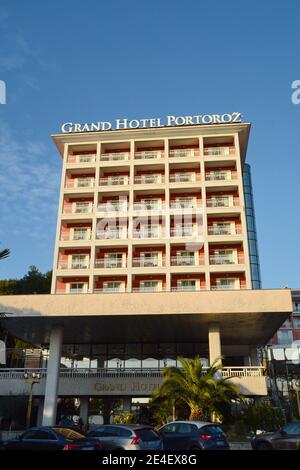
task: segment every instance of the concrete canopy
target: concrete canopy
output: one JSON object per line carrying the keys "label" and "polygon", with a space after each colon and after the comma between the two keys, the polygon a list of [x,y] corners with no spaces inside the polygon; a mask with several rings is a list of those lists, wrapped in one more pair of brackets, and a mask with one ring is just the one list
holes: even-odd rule
{"label": "concrete canopy", "polygon": [[4,326],[13,334],[34,344],[48,344],[52,326],[62,325],[64,329],[63,343],[106,343],[155,342],[186,342],[193,341],[207,343],[208,333],[208,325],[212,322],[218,322],[220,326],[222,345],[264,345],[292,311],[291,293],[289,289],[280,289],[276,290],[250,290],[191,292],[171,293],[167,292],[142,294],[134,293],[112,294],[50,295],[0,296],[0,312],[5,313]]}

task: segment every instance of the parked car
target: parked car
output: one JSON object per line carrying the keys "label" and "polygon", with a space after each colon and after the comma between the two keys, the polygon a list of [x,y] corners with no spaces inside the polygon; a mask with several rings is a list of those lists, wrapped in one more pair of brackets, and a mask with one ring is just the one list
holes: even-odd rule
{"label": "parked car", "polygon": [[153,427],[145,425],[102,425],[95,428],[87,434],[87,437],[95,438],[99,439],[103,450],[162,450],[163,448],[162,440],[159,434],[155,431]]}
{"label": "parked car", "polygon": [[4,441],[0,443],[0,448],[3,450],[101,450],[101,443],[96,439],[89,437],[87,437],[82,433],[70,427],[54,426],[50,427],[34,427],[27,430],[16,438],[12,440]]}
{"label": "parked car", "polygon": [[255,450],[296,450],[300,450],[300,421],[296,421],[288,424],[276,432],[270,433],[264,433],[260,434],[252,439],[251,442],[252,448]]}
{"label": "parked car", "polygon": [[219,425],[207,422],[195,421],[174,421],[163,426],[158,430],[163,439],[163,445],[165,450],[229,450],[230,448],[223,431]]}

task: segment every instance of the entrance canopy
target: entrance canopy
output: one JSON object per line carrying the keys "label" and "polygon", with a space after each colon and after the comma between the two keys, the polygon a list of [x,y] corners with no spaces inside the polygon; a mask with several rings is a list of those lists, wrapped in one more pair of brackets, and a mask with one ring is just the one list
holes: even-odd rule
{"label": "entrance canopy", "polygon": [[222,345],[264,345],[292,312],[291,293],[289,289],[278,289],[276,290],[249,290],[193,292],[122,293],[112,294],[86,294],[7,296],[0,296],[0,312],[5,314],[4,325],[13,335],[36,344],[48,344],[51,331],[54,326],[59,325],[63,327],[63,343],[140,342],[157,342],[190,341],[207,342],[209,324],[216,322],[220,327]]}

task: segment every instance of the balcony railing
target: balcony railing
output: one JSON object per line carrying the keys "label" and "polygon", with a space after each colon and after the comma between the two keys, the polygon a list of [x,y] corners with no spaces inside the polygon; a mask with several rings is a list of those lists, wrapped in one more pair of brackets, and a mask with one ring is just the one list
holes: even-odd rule
{"label": "balcony railing", "polygon": [[238,204],[238,198],[233,198],[233,199],[225,197],[219,197],[221,198],[211,199],[207,199],[207,207],[230,207],[237,206]]}
{"label": "balcony railing", "polygon": [[164,259],[162,264],[159,258],[150,258],[136,257],[134,258],[133,259],[133,267],[162,267],[164,264]]}
{"label": "balcony railing", "polygon": [[201,287],[196,285],[176,285],[178,286],[173,286],[171,290],[174,292],[183,292],[200,291],[201,289]]}
{"label": "balcony railing", "polygon": [[124,287],[120,286],[116,287],[110,287],[94,288],[93,292],[96,293],[110,293],[125,292],[125,291]]}
{"label": "balcony railing", "polygon": [[170,231],[171,233],[171,237],[180,237],[178,238],[185,237],[194,237],[197,233],[196,229],[191,227],[171,227]]}
{"label": "balcony railing", "polygon": [[77,164],[91,163],[95,162],[96,158],[96,155],[94,154],[84,154],[80,155],[69,155],[68,158],[67,162],[70,163],[79,163]]}
{"label": "balcony railing", "polygon": [[206,180],[211,181],[218,181],[220,180],[225,181],[229,181],[233,180],[237,178],[237,172],[235,171],[219,171],[217,172],[207,172],[205,176]]}
{"label": "balcony railing", "polygon": [[154,210],[154,211],[161,210],[164,208],[164,203],[162,202],[135,202],[133,206],[133,209],[137,211],[141,211]]}
{"label": "balcony railing", "polygon": [[188,158],[198,156],[199,154],[199,150],[192,148],[188,149],[170,149],[169,154],[170,157]]}
{"label": "balcony railing", "polygon": [[100,178],[99,182],[101,186],[105,186],[122,185],[128,185],[129,183],[129,177],[127,176],[116,176],[114,177],[106,177]]}
{"label": "balcony railing", "polygon": [[134,181],[135,184],[160,184],[164,182],[164,175],[159,174],[155,174],[153,175],[145,175],[135,176]]}
{"label": "balcony railing", "polygon": [[171,182],[180,183],[184,183],[188,182],[193,183],[197,181],[200,181],[200,175],[199,173],[195,173],[189,174],[190,173],[184,174],[170,174],[169,181]]}
{"label": "balcony railing", "polygon": [[89,267],[89,262],[73,262],[69,263],[66,261],[59,261],[58,265],[58,269],[88,269]]}
{"label": "balcony railing", "polygon": [[130,152],[111,152],[109,153],[101,154],[100,159],[102,161],[112,161],[129,160],[130,156]]}
{"label": "balcony railing", "polygon": [[240,288],[240,286],[236,284],[221,284],[219,285],[211,285],[211,290],[239,290]]}
{"label": "balcony railing", "polygon": [[[163,378],[162,372],[162,368],[81,368],[61,368],[59,372],[59,377],[63,379],[64,378],[88,379],[89,378],[115,378],[120,377],[124,378],[137,377],[152,377]],[[33,372],[37,374],[42,378],[47,378],[47,368],[0,368],[0,380],[5,380],[18,379],[24,382],[24,373]],[[233,366],[235,367],[224,367],[220,372],[223,377],[262,377],[266,368],[253,366],[245,367]],[[201,374],[204,375],[208,368],[203,366]]]}
{"label": "balcony railing", "polygon": [[211,235],[234,235],[235,233],[234,231],[233,233],[231,226],[227,227],[209,226],[208,227],[208,234]]}
{"label": "balcony railing", "polygon": [[148,159],[160,159],[164,157],[164,152],[161,150],[144,150],[146,151],[141,151],[135,152],[135,159],[143,159],[141,160]]}
{"label": "balcony railing", "polygon": [[126,266],[122,259],[96,259],[95,262],[95,268],[106,268],[110,269],[121,268],[125,268]]}
{"label": "balcony railing", "polygon": [[139,230],[134,230],[133,233],[133,238],[159,238],[160,236],[161,231],[160,227],[155,227],[151,228],[145,227],[143,227]]}
{"label": "balcony railing", "polygon": [[171,259],[171,265],[174,266],[196,266],[196,258],[193,256],[172,256]]}
{"label": "balcony railing", "polygon": [[128,210],[128,206],[126,201],[122,202],[116,201],[108,201],[104,203],[100,203],[97,207],[97,212],[125,212]]}
{"label": "balcony railing", "polygon": [[74,204],[65,204],[63,209],[63,213],[66,214],[84,214],[91,213],[93,209],[93,204],[91,203],[87,203],[89,204],[85,204],[74,206],[72,205]]}
{"label": "balcony railing", "polygon": [[124,229],[109,229],[111,230],[106,230],[98,231],[97,234],[97,239],[123,239],[127,237],[127,231]]}
{"label": "balcony railing", "polygon": [[204,155],[207,156],[223,156],[234,155],[235,153],[235,147],[231,146],[224,146],[222,147],[204,147]]}
{"label": "balcony railing", "polygon": [[73,233],[73,235],[69,232],[62,233],[60,239],[63,241],[78,241],[82,240],[82,241],[86,240],[90,240],[90,234],[87,230],[86,232],[77,233]]}
{"label": "balcony railing", "polygon": [[233,256],[234,255],[211,255],[209,256],[209,260],[210,264],[218,265],[229,264],[243,264],[244,262],[244,256],[240,254],[239,253],[236,260]]}
{"label": "balcony railing", "polygon": [[93,187],[94,185],[94,180],[90,178],[83,178],[81,179],[71,179],[66,181],[66,183],[65,187],[68,189],[87,188]]}
{"label": "balcony railing", "polygon": [[192,200],[171,200],[170,203],[170,208],[175,209],[194,209],[201,206],[201,203],[195,199],[190,199]]}
{"label": "balcony railing", "polygon": [[165,287],[161,285],[157,284],[159,285],[151,286],[143,286],[135,287],[131,290],[134,292],[144,292],[142,293],[151,292],[160,292],[165,291]]}

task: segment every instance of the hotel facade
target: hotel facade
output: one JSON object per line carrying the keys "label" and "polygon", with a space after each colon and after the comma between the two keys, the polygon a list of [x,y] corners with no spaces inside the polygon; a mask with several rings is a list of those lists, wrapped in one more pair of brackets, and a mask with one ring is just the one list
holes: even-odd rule
{"label": "hotel facade", "polygon": [[123,400],[123,410],[130,410],[135,399],[147,398],[162,381],[161,370],[165,365],[177,364],[178,356],[192,357],[199,354],[207,365],[222,359],[224,366],[223,374],[231,377],[245,396],[267,396],[267,379],[257,353],[257,347],[264,346],[293,310],[290,289],[262,290],[261,285],[250,168],[245,161],[251,124],[242,122],[226,122],[88,132],[68,132],[52,136],[62,159],[62,172],[53,267],[51,295],[25,296],[2,296],[0,300],[1,311],[6,313],[5,327],[13,334],[34,344],[34,352],[25,354],[23,367],[18,369],[9,361],[0,371],[0,395],[26,393],[27,386],[22,379],[25,369],[36,370],[41,378],[32,391],[39,402],[39,422],[52,425],[56,420],[57,397],[76,397],[80,399],[80,414],[85,423],[89,418],[89,399],[96,397],[116,397]]}

